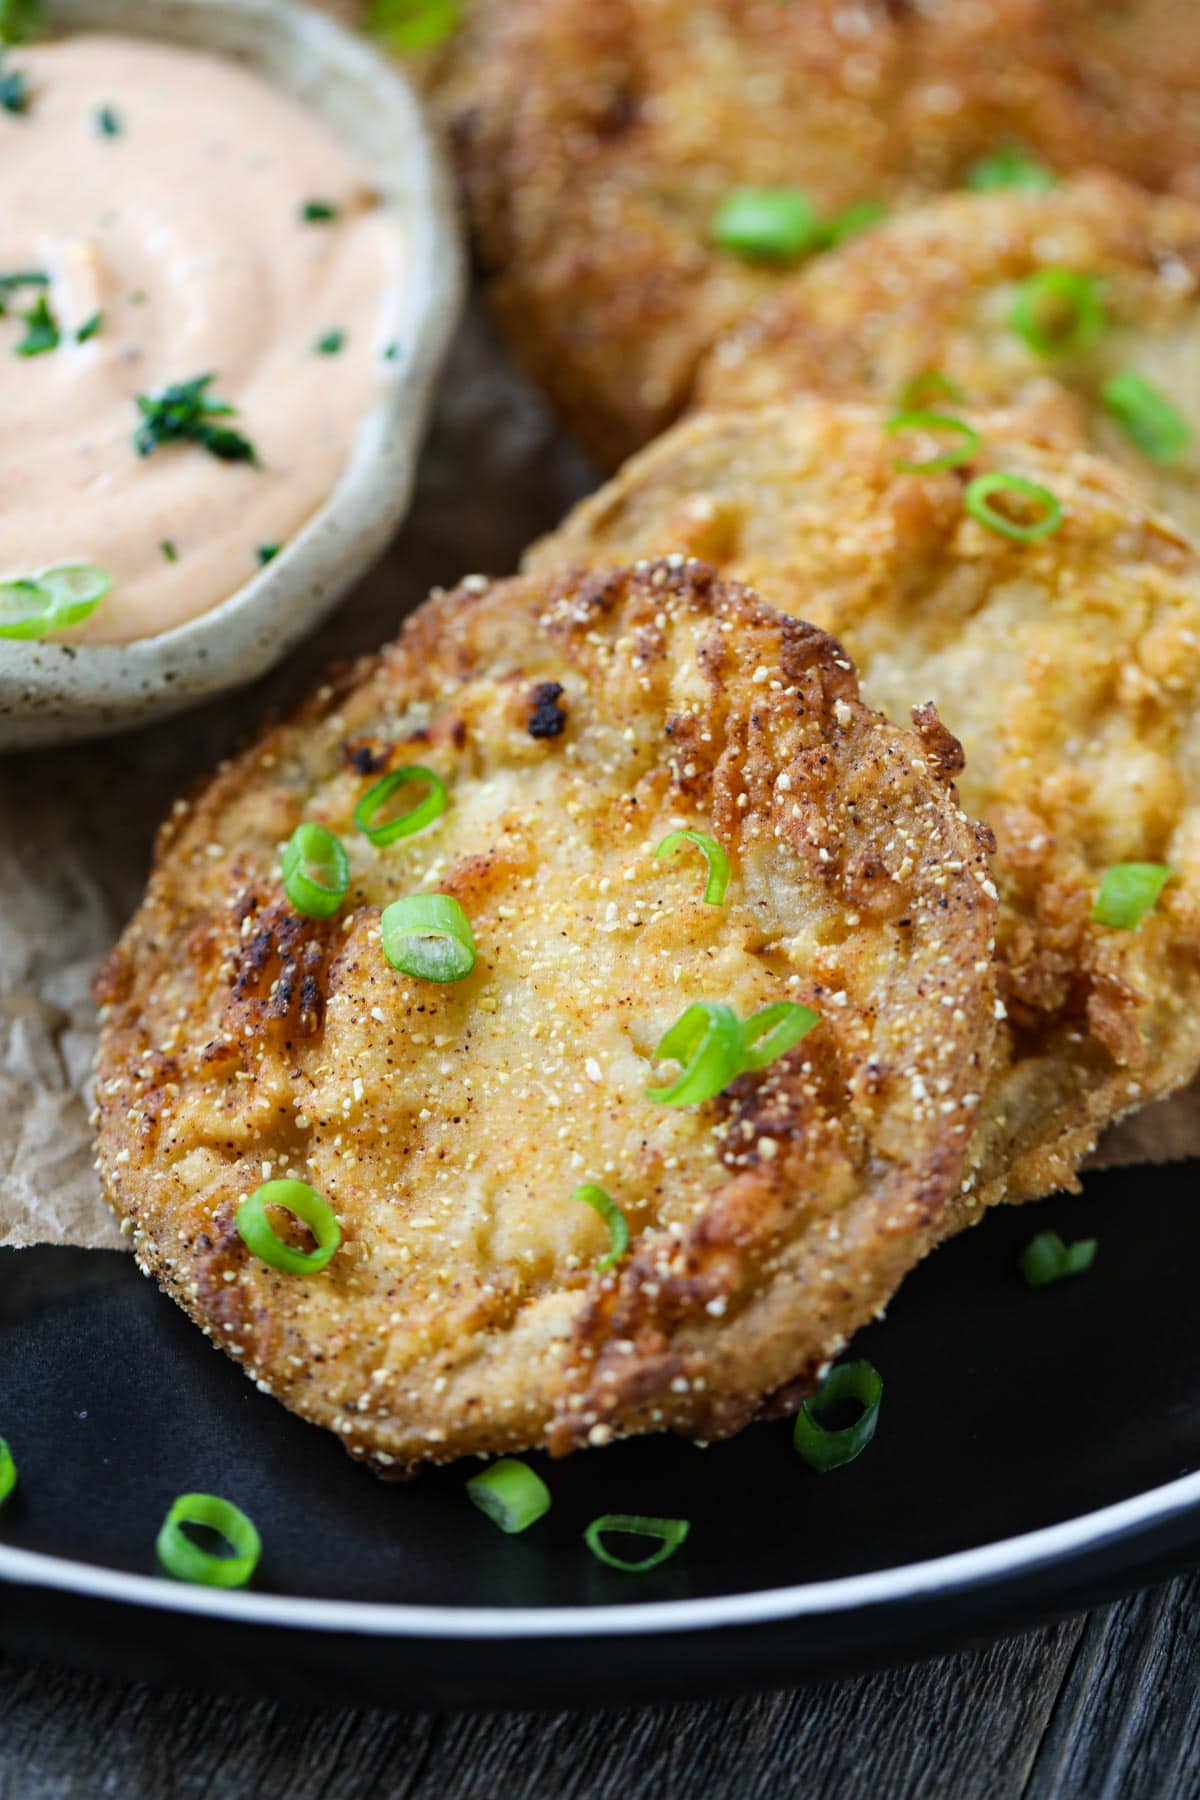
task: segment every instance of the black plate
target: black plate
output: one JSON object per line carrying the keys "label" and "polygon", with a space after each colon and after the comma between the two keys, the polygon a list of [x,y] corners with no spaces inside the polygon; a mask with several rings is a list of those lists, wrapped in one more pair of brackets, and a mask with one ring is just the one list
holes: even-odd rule
{"label": "black plate", "polygon": [[[523,1538],[505,1539],[463,1497],[464,1468],[440,1470],[405,1486],[378,1484],[334,1442],[254,1390],[119,1253],[0,1251],[1,1418],[22,1478],[0,1521],[0,1638],[6,1646],[161,1677],[311,1695],[475,1704],[613,1700],[758,1683],[936,1648],[1090,1603],[1200,1559],[1200,1403],[1192,1327],[1200,1229],[1192,1166],[1093,1176],[1084,1196],[996,1214],[918,1269],[890,1312],[857,1341],[887,1384],[876,1441],[855,1465],[821,1478],[797,1462],[786,1424],[761,1427],[710,1450],[650,1439],[542,1466],[555,1494],[553,1512]],[[172,1497],[198,1488],[237,1500],[260,1525],[266,1548],[253,1592],[220,1594],[155,1578],[153,1536]],[[674,1560],[646,1577],[626,1576],[596,1564],[579,1537],[591,1517],[606,1510],[689,1516],[692,1536]],[[1101,1239],[1092,1271],[1039,1292],[1024,1287],[1014,1261],[1031,1233],[1047,1227]]]}

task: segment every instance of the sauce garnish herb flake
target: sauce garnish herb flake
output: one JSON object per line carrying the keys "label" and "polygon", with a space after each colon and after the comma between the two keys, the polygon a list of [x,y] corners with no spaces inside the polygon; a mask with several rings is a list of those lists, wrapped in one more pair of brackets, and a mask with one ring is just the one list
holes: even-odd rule
{"label": "sauce garnish herb flake", "polygon": [[25,335],[15,347],[14,354],[23,357],[29,357],[45,353],[59,347],[60,333],[57,320],[50,307],[46,295],[41,293],[31,308],[20,315],[27,328]]}
{"label": "sauce garnish herb flake", "polygon": [[49,285],[49,276],[44,272],[36,270],[27,270],[0,274],[0,316],[4,316],[8,310],[7,300],[21,288],[30,286],[45,287]]}
{"label": "sauce garnish herb flake", "polygon": [[0,50],[0,109],[14,115],[23,115],[30,110],[31,94],[27,75],[24,71],[6,68],[4,64],[3,52]]}
{"label": "sauce garnish herb flake", "polygon": [[135,402],[143,419],[133,438],[139,455],[146,457],[164,445],[175,443],[195,443],[220,460],[259,464],[257,453],[249,440],[233,428],[212,421],[233,416],[237,409],[227,402],[210,396],[207,391],[215,376],[211,372],[182,383],[169,385],[153,395],[138,395]]}

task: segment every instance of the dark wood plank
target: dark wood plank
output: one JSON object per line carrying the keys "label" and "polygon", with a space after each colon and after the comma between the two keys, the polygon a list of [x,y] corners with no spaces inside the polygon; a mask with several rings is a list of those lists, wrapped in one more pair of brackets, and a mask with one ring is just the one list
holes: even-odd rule
{"label": "dark wood plank", "polygon": [[1200,1793],[1200,1694],[1195,1677],[1200,1650],[1200,1576],[1195,1575],[1139,1596],[1087,1619],[1030,1777],[1027,1800],[1059,1800],[1059,1796],[1079,1796],[1091,1800],[1145,1800]]}
{"label": "dark wood plank", "polygon": [[821,1796],[938,1795],[1018,1800],[1087,1626],[1072,1620],[1022,1638],[920,1665],[760,1697],[590,1714],[408,1715],[346,1710],[307,1714],[285,1706],[165,1692],[13,1661],[0,1664],[0,1800],[86,1800],[112,1794],[270,1800],[313,1795],[325,1800],[359,1800],[366,1795],[408,1800],[544,1800],[607,1800],[607,1796],[734,1796],[754,1800],[788,1794]]}

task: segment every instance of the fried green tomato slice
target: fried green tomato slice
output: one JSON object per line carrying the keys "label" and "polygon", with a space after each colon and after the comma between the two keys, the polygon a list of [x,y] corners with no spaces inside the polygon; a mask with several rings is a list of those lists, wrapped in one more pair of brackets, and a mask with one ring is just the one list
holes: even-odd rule
{"label": "fried green tomato slice", "polygon": [[[140,1261],[255,1381],[383,1469],[546,1443],[557,1451],[663,1427],[707,1437],[732,1432],[812,1376],[959,1216],[994,1039],[994,892],[980,835],[960,810],[934,719],[915,731],[888,723],[862,705],[851,665],[831,639],[699,569],[658,566],[597,577],[473,581],[428,603],[390,649],[317,695],[173,813],[163,830],[147,895],[99,982],[105,1013],[97,1084],[100,1169]],[[342,1241],[319,1272],[286,1273],[249,1251],[235,1224],[242,1198],[277,1179],[302,1180],[334,1210]],[[477,957],[462,979],[430,981],[392,966],[383,909],[416,892],[456,901],[469,922]],[[727,1059],[715,1091],[684,1105],[649,1098],[685,1072],[655,1055],[662,1037],[694,1005],[710,1006],[736,1051],[752,1014],[781,1007],[751,1033],[758,1055]],[[336,917],[308,919],[291,909],[279,880],[280,850],[303,820],[339,835],[349,856],[349,889]],[[427,830],[377,848],[353,823],[364,796],[388,772],[418,764],[445,784],[447,809]],[[683,829],[707,834],[725,850],[730,878],[720,905],[708,902],[702,855],[655,856],[664,836]],[[629,1248],[605,1269],[614,1241],[602,1209],[574,1197],[581,1187],[604,1192],[628,1223]],[[298,1221],[274,1209],[267,1218],[290,1248],[312,1248]],[[818,1019],[790,1048],[768,1034],[795,1025],[801,1005]]]}
{"label": "fried green tomato slice", "polygon": [[[712,343],[825,245],[866,222],[876,207],[892,211],[978,177],[979,161],[1018,149],[1060,175],[1099,164],[1146,186],[1200,194],[1200,8],[1185,0],[812,0],[472,0],[432,73],[435,101],[454,146],[495,311],[509,340],[580,438],[609,466],[654,436],[687,404],[697,364]],[[723,209],[746,190],[785,191],[784,215],[766,230],[743,212],[735,224]]]}
{"label": "fried green tomato slice", "polygon": [[[857,662],[867,700],[897,720],[931,700],[967,753],[959,787],[968,810],[995,829],[1001,910],[998,947],[1007,1044],[987,1105],[988,1152],[980,1179],[981,1196],[1030,1197],[1067,1184],[1106,1122],[1188,1081],[1200,1062],[1200,560],[1185,535],[1154,513],[1107,459],[1022,441],[1017,419],[980,415],[981,446],[968,463],[927,473],[903,473],[896,462],[934,459],[941,443],[900,442],[875,408],[801,402],[683,420],[531,553],[531,567],[624,562],[640,554],[693,553],[834,633]],[[1167,864],[1173,876],[1135,931],[1092,918],[1105,873],[1125,863]],[[1062,511],[1058,528],[1028,542],[979,521],[965,503],[974,479],[993,472],[1045,489],[1043,501],[1003,488],[991,498],[1002,521],[1026,530]]]}
{"label": "fried green tomato slice", "polygon": [[1047,191],[952,195],[902,215],[813,263],[714,352],[699,385],[702,405],[739,408],[809,393],[947,413],[1017,405],[1030,408],[1043,434],[1109,454],[1140,480],[1154,502],[1200,539],[1200,207],[1097,175]]}

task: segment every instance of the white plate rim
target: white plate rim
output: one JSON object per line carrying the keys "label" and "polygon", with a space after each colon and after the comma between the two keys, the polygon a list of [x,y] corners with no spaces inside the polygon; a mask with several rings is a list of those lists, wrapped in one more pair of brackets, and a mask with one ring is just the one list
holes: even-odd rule
{"label": "white plate rim", "polygon": [[969,1549],[890,1568],[823,1581],[703,1599],[561,1607],[442,1607],[426,1604],[356,1602],[201,1588],[0,1545],[0,1582],[232,1623],[376,1638],[422,1638],[446,1640],[549,1639],[661,1634],[780,1623],[830,1615],[855,1613],[955,1593],[1066,1561],[1200,1508],[1200,1471],[1196,1471],[1071,1519]]}

